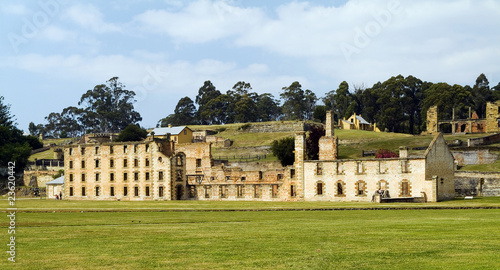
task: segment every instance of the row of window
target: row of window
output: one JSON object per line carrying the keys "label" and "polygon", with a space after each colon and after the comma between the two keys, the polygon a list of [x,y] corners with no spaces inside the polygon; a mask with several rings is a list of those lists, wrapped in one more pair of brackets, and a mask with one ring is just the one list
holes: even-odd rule
{"label": "row of window", "polygon": [[[366,166],[364,162],[360,161],[359,161],[357,162],[356,163],[356,174],[366,174]],[[407,160],[401,160],[400,162],[401,168],[401,173],[410,173],[409,166],[409,161]],[[377,169],[377,173],[380,174],[384,174],[388,172],[388,169],[386,164],[384,167],[384,161],[379,161],[379,163]],[[336,174],[344,174],[344,168],[342,163],[338,162],[337,164],[336,162]],[[323,173],[323,163],[317,163],[316,166],[316,175],[322,175]]]}
{"label": "row of window", "polygon": [[[99,155],[100,153],[100,146],[95,146],[94,149],[94,153],[95,155]],[[111,145],[109,147],[109,152],[110,154],[114,154],[115,152],[115,147]],[[123,145],[123,153],[127,153],[129,148],[128,145]],[[81,155],[84,155],[86,151],[86,149],[85,147],[81,147],[80,150]],[[133,145],[133,152],[136,153],[137,153],[138,147],[138,145]],[[69,155],[73,155],[74,153],[74,148],[69,148]],[[149,144],[146,144],[145,147],[146,152],[149,152],[150,146],[149,148]]]}
{"label": "row of window", "polygon": [[[219,198],[227,198],[228,196],[228,187],[225,185],[219,185],[218,188],[219,194]],[[260,185],[253,185],[252,187],[253,197],[256,198],[260,198],[262,194],[262,189]],[[236,185],[236,198],[243,198],[245,193],[245,185]],[[271,186],[271,197],[273,198],[277,198],[278,196],[278,186],[279,185],[275,184]],[[210,198],[211,194],[212,186],[208,185],[204,185],[204,197],[206,198]]]}
{"label": "row of window", "polygon": [[[97,186],[93,188],[94,196],[97,197],[101,196],[101,186]],[[135,186],[134,188],[133,186],[133,196],[135,197],[139,197],[140,195],[140,190],[139,186]],[[109,190],[109,196],[113,197],[119,195],[116,192],[115,187],[111,186]],[[165,187],[161,186],[158,189],[158,197],[164,197],[164,188]],[[125,196],[129,196],[129,191],[127,186],[124,186],[121,195]],[[146,185],[145,190],[145,196],[147,197],[151,196],[150,187]],[[69,195],[70,197],[75,196],[75,192],[74,187],[70,186],[69,189]],[[80,195],[83,196],[87,196],[87,192],[86,187],[81,187],[81,191]]]}
{"label": "row of window", "polygon": [[[109,162],[109,167],[111,168],[115,168],[115,161],[114,159],[110,159]],[[95,168],[100,168],[101,163],[99,159],[95,159]],[[128,166],[128,159],[123,159],[123,168],[127,168]],[[134,163],[133,166],[135,167],[139,167],[139,159],[134,159]],[[149,167],[150,166],[150,162],[149,158],[146,158],[145,161],[145,167]],[[69,169],[73,169],[75,166],[74,167],[74,163],[71,159],[69,162]],[[86,167],[86,163],[84,159],[83,161],[82,159],[80,168],[82,168],[82,169]]]}
{"label": "row of window", "polygon": [[[101,180],[101,174],[99,173],[95,173],[94,176],[95,181],[97,182]],[[165,172],[162,171],[158,172],[158,180],[161,180],[160,181],[164,179],[164,173]],[[133,180],[138,182],[139,178],[139,172],[134,172],[133,175]],[[127,181],[128,179],[129,174],[125,171],[121,180],[123,181]],[[144,177],[146,181],[151,179],[151,175],[150,172],[145,172],[145,173]],[[86,178],[86,174],[82,173],[80,178],[81,182],[85,182],[87,180]],[[110,173],[109,177],[109,181],[115,181],[115,173]],[[69,174],[69,181],[72,182],[75,180],[74,174]]]}
{"label": "row of window", "polygon": [[[355,192],[356,196],[364,196],[368,195],[367,192],[367,185],[365,181],[360,180],[355,183]],[[410,196],[410,188],[411,190],[410,182],[406,180],[400,181],[400,196]],[[346,186],[345,182],[339,180],[335,183],[336,189],[335,196],[345,196],[346,189],[345,186]],[[316,184],[316,195],[323,195],[325,191],[325,183],[319,180]],[[385,191],[388,190],[388,182],[384,180],[380,180],[377,185],[379,190]]]}
{"label": "row of window", "polygon": [[[241,180],[239,181],[246,181],[246,176],[241,176],[239,177],[227,175],[224,179],[226,181],[234,180],[235,181]],[[279,180],[283,180],[283,174],[277,174],[276,179]],[[263,174],[260,170],[258,180],[263,180]],[[211,178],[210,176],[210,181],[215,181],[215,177],[213,175]]]}

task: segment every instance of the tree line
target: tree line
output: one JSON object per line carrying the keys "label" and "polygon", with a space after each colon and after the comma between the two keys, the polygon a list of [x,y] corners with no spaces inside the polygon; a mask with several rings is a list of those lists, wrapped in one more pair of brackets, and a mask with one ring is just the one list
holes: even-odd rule
{"label": "tree line", "polygon": [[125,89],[125,85],[120,82],[118,77],[113,77],[104,84],[97,85],[91,90],[86,91],[81,97],[77,106],[70,106],[63,109],[60,113],[54,112],[50,113],[45,119],[48,124],[36,124],[30,121],[29,128],[30,134],[35,135],[43,134],[46,137],[59,138],[78,137],[86,133],[119,132],[125,129],[129,125],[136,124],[143,119],[134,108],[134,102],[135,92],[130,90]]}
{"label": "tree line", "polygon": [[473,86],[443,83],[435,83],[427,82],[410,75],[406,77],[400,75],[394,76],[383,82],[378,82],[369,88],[361,87],[351,88],[347,82],[343,81],[337,88],[326,93],[324,97],[318,98],[314,92],[308,89],[304,90],[299,82],[294,82],[289,86],[283,87],[278,100],[268,93],[260,94],[253,92],[250,84],[243,81],[238,82],[229,90],[225,94],[220,92],[210,81],[205,81],[194,101],[187,96],[180,99],[173,113],[162,119],[158,122],[158,126],[204,124],[219,124],[285,120],[307,120],[324,121],[326,110],[332,110],[336,121],[349,117],[355,113],[362,116],[371,123],[376,123],[381,130],[404,133],[418,134],[425,129],[427,111],[430,106],[437,105],[439,112],[439,118],[450,118],[454,107],[456,118],[467,118],[469,106],[480,117],[485,117],[486,102],[500,100],[500,83],[491,88],[485,75],[480,73]]}
{"label": "tree line", "polygon": [[[335,89],[328,92],[322,97],[318,98],[314,92],[308,89],[303,89],[302,85],[296,81],[282,88],[279,97],[275,98],[271,93],[258,94],[254,92],[250,83],[240,81],[224,93],[219,90],[208,80],[199,88],[197,96],[192,99],[187,96],[180,99],[172,113],[158,121],[157,126],[178,125],[245,123],[284,120],[312,120],[320,122],[324,121],[326,110],[333,110],[335,121],[349,117],[355,113],[364,117],[368,122],[375,123],[383,131],[417,134],[425,130],[426,112],[430,106],[437,105],[440,119],[450,118],[454,108],[456,118],[467,118],[469,106],[480,117],[485,117],[486,102],[500,100],[500,83],[490,88],[488,80],[484,74],[480,74],[472,86],[455,84],[427,82],[410,75],[406,77],[400,75],[394,76],[382,82],[378,82],[368,88],[361,86],[350,86],[345,80]],[[131,124],[137,124],[143,119],[134,108],[135,93],[124,86],[117,77],[113,77],[104,84],[97,85],[83,94],[77,106],[71,106],[64,109],[59,113],[52,113],[45,117],[47,124],[29,124],[29,132],[34,135],[43,134],[49,137],[77,137],[86,133],[105,132],[118,132]]]}

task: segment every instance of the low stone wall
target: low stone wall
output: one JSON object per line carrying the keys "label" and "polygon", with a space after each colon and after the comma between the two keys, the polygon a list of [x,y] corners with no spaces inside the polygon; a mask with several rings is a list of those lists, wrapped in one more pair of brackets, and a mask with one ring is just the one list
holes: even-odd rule
{"label": "low stone wall", "polygon": [[458,165],[462,166],[476,164],[490,164],[496,162],[499,156],[490,152],[489,149],[475,149],[473,150],[451,150],[452,153]]}
{"label": "low stone wall", "polygon": [[472,196],[480,196],[491,197],[500,196],[500,172],[486,172],[464,171],[456,171],[455,174],[455,194],[457,197]]}
{"label": "low stone wall", "polygon": [[53,180],[53,176],[59,173],[55,170],[34,170],[32,171],[24,171],[23,181],[23,185],[27,186],[38,187],[45,187],[47,182],[49,182]]}
{"label": "low stone wall", "polygon": [[303,122],[284,122],[279,124],[273,123],[251,123],[251,124],[246,130],[247,132],[256,133],[261,133],[284,132],[307,131],[310,129],[311,124]]}
{"label": "low stone wall", "polygon": [[498,134],[495,134],[483,137],[478,138],[474,138],[468,139],[468,146],[470,147],[482,145],[486,145],[495,143],[500,142],[500,133],[496,133]]}

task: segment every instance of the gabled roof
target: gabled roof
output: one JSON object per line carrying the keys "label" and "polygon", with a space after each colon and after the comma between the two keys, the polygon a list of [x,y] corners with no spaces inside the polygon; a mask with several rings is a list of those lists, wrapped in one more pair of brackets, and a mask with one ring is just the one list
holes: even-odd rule
{"label": "gabled roof", "polygon": [[[435,146],[438,142],[439,141],[441,141],[445,148],[448,148],[446,141],[443,136],[442,133],[437,133],[439,134],[436,134],[426,150],[424,154],[425,158]],[[449,153],[449,148],[448,151]],[[450,154],[451,156],[451,153]]]}
{"label": "gabled roof", "polygon": [[[186,126],[179,126],[177,127],[167,127],[155,128],[150,132],[154,132],[155,135],[162,136],[167,135],[165,134],[169,133],[172,135],[178,135],[186,128],[190,129]],[[152,133],[148,134],[151,135],[151,134]]]}
{"label": "gabled roof", "polygon": [[46,183],[46,185],[60,185],[64,184],[64,179],[65,179],[64,175],[51,181]]}
{"label": "gabled roof", "polygon": [[365,119],[358,115],[356,115],[356,117],[360,123],[361,124],[369,124],[367,125],[371,124],[365,120]]}

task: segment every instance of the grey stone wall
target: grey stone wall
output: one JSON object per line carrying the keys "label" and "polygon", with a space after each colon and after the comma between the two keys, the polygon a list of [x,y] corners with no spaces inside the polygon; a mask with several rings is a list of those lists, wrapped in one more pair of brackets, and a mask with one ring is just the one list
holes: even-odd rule
{"label": "grey stone wall", "polygon": [[278,125],[274,123],[252,123],[250,127],[246,130],[247,132],[256,133],[261,133],[284,132],[308,131],[310,128],[311,124],[303,122],[282,122],[282,123]]}
{"label": "grey stone wall", "polygon": [[500,172],[485,172],[463,171],[455,172],[455,193],[457,197],[472,196],[480,196],[491,197],[500,196]]}
{"label": "grey stone wall", "polygon": [[476,164],[488,164],[496,162],[499,156],[490,152],[489,149],[477,149],[475,150],[453,150],[451,151],[455,159],[458,163],[458,165],[462,166]]}

